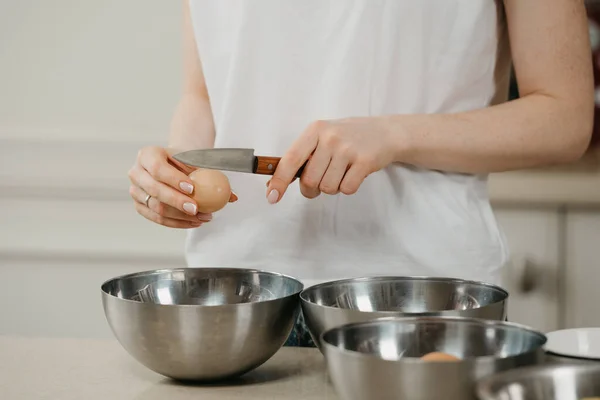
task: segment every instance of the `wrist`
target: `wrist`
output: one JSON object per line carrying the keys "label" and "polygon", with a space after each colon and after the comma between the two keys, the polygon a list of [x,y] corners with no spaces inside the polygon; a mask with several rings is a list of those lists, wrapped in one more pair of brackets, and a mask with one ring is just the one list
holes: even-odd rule
{"label": "wrist", "polygon": [[411,156],[414,152],[414,138],[408,125],[409,125],[408,116],[397,116],[387,116],[377,117],[381,120],[378,123],[384,134],[384,144],[390,152],[392,162],[407,163],[411,158]]}

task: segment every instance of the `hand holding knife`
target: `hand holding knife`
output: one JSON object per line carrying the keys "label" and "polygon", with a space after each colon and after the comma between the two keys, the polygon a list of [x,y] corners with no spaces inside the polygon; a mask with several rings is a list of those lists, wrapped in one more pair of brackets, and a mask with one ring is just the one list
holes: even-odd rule
{"label": "hand holding knife", "polygon": [[[175,154],[171,157],[184,164],[200,168],[213,169],[265,175],[273,175],[281,159],[280,157],[254,156],[254,149],[232,148],[214,148],[212,149],[205,149],[191,150]],[[306,165],[306,162],[297,172],[295,177],[299,179]]]}

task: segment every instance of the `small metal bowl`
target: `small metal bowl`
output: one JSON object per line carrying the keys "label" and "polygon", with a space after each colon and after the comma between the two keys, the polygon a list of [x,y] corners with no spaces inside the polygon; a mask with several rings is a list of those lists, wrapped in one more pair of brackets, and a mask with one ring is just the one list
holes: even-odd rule
{"label": "small metal bowl", "polygon": [[178,269],[149,271],[117,277],[102,284],[101,291],[105,314],[112,331],[125,350],[143,365],[156,372],[174,379],[204,381],[223,379],[241,375],[259,366],[275,354],[285,342],[291,331],[299,310],[299,294],[303,287],[301,281],[279,274],[256,270],[225,268],[186,268]]}
{"label": "small metal bowl", "polygon": [[527,367],[501,373],[487,377],[478,382],[476,386],[477,397],[481,400],[582,400],[600,397],[600,365],[544,365],[540,366]]}
{"label": "small metal bowl", "polygon": [[[385,318],[369,322],[349,324],[326,331],[320,336],[332,383],[342,400],[376,399],[381,400],[468,400],[475,399],[475,382],[479,379],[497,372],[521,366],[527,366],[543,362],[545,338],[543,334],[520,325],[506,322],[456,317],[414,317],[410,318]],[[423,361],[419,358],[431,352],[443,352],[460,358],[460,361],[442,362]]]}
{"label": "small metal bowl", "polygon": [[322,347],[318,339],[323,332],[334,327],[350,323],[363,322],[385,317],[422,316],[458,316],[502,321],[506,319],[508,292],[500,287],[479,282],[448,278],[422,277],[366,277],[360,278],[332,281],[307,288],[300,294],[302,309],[306,323],[313,340],[317,346]]}

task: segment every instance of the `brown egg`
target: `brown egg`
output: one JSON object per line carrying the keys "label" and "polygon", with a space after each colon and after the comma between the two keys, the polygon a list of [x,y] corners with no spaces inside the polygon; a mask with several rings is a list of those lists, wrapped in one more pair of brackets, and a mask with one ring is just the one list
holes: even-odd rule
{"label": "brown egg", "polygon": [[441,352],[431,352],[421,357],[421,360],[425,361],[440,362],[447,362],[460,361],[460,358],[453,356],[453,355]]}
{"label": "brown egg", "polygon": [[189,176],[194,185],[194,191],[192,195],[198,205],[198,212],[203,213],[212,213],[220,210],[226,206],[231,196],[231,190],[229,181],[226,175],[217,170],[205,169],[196,169]]}

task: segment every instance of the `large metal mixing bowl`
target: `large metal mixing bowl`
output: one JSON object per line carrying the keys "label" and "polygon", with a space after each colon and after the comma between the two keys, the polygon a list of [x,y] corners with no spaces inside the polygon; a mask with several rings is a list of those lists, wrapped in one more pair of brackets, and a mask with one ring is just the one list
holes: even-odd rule
{"label": "large metal mixing bowl", "polygon": [[318,339],[324,331],[344,324],[368,321],[378,318],[396,316],[457,316],[497,320],[505,320],[508,292],[498,286],[472,281],[448,278],[420,277],[367,277],[328,282],[307,288],[300,294],[302,309],[306,324],[316,345],[321,347]]}
{"label": "large metal mixing bowl", "polygon": [[134,358],[155,372],[178,380],[215,380],[238,376],[255,368],[265,362],[279,350],[289,335],[299,311],[299,293],[304,287],[298,280],[279,274],[255,270],[224,268],[186,268],[180,269],[149,271],[118,277],[105,282],[101,287],[102,297],[106,317],[113,332],[121,344]]}
{"label": "large metal mixing bowl", "polygon": [[501,373],[483,379],[477,383],[477,394],[480,400],[580,400],[596,398],[600,398],[600,366],[596,365],[544,365],[517,369]]}
{"label": "large metal mixing bowl", "polygon": [[[545,336],[524,326],[506,322],[456,317],[409,317],[403,318],[385,318],[369,322],[349,324],[326,331],[321,337],[323,349],[332,383],[342,400],[362,400],[367,399],[388,400],[475,400],[475,382],[481,378],[497,372],[521,366],[543,363]],[[443,352],[459,357],[460,361],[444,362],[423,361],[419,358],[431,352]]]}

